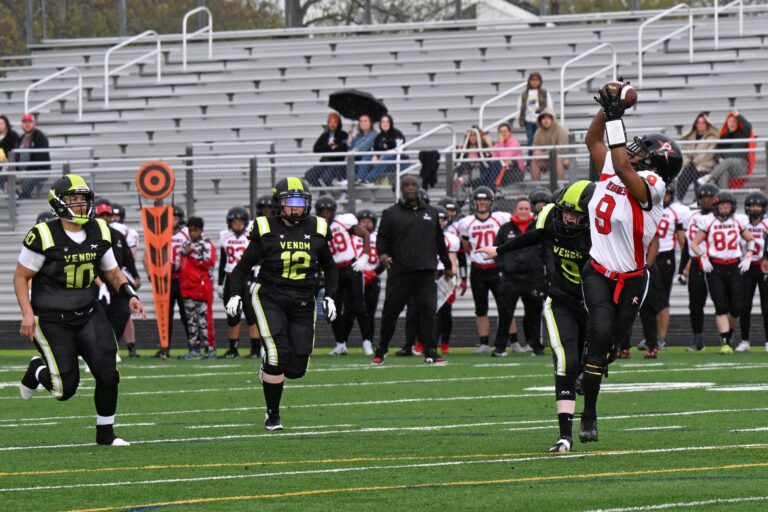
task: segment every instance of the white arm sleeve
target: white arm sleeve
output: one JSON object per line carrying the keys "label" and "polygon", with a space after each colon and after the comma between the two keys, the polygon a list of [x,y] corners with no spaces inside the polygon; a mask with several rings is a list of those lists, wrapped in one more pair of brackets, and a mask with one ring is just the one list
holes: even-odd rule
{"label": "white arm sleeve", "polygon": [[102,257],[100,261],[100,270],[105,271],[112,270],[118,266],[112,248],[110,248]]}
{"label": "white arm sleeve", "polygon": [[35,252],[23,246],[18,259],[18,263],[27,268],[34,271],[39,272],[43,266],[45,261],[45,255]]}

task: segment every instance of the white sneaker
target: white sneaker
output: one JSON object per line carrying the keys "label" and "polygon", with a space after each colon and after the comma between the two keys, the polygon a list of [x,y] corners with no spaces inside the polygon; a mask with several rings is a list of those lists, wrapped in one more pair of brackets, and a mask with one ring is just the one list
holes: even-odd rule
{"label": "white sneaker", "polygon": [[521,342],[515,342],[510,345],[512,352],[517,353],[526,353],[526,349],[519,343]]}
{"label": "white sneaker", "polygon": [[117,437],[112,442],[110,446],[130,446],[130,443],[126,441],[121,438]]}
{"label": "white sneaker", "polygon": [[117,354],[116,352],[116,363],[121,363],[122,361],[121,357],[118,352]]}
{"label": "white sneaker", "polygon": [[333,356],[342,355],[347,355],[347,347],[346,343],[336,343],[336,344],[335,348],[328,354]]}
{"label": "white sneaker", "polygon": [[700,177],[702,178],[697,179],[697,183],[701,186],[702,185],[704,185],[709,182],[711,177],[710,176],[708,173],[707,175]]}
{"label": "white sneaker", "polygon": [[637,344],[636,348],[640,351],[647,351],[648,349],[648,347],[646,343],[646,340],[643,340]]}
{"label": "white sneaker", "polygon": [[374,353],[372,346],[372,342],[369,340],[364,340],[362,344],[363,354],[366,356],[372,356]]}
{"label": "white sneaker", "polygon": [[748,352],[750,349],[750,342],[747,340],[742,340],[736,348],[735,351],[738,352]]}
{"label": "white sneaker", "polygon": [[480,354],[489,353],[493,350],[491,346],[490,345],[478,344],[474,351],[475,354]]}
{"label": "white sneaker", "polygon": [[526,344],[521,346],[523,347],[525,353],[533,353],[534,351],[530,344],[526,343]]}

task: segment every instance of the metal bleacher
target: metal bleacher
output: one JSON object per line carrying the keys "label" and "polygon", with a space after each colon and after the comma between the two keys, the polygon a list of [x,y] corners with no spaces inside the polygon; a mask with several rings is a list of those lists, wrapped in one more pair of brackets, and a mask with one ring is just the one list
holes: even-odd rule
{"label": "metal bleacher", "polygon": [[[206,46],[199,41],[190,44],[186,71],[182,64],[182,45],[178,35],[162,36],[162,79],[158,84],[153,60],[125,69],[111,79],[108,108],[104,104],[104,55],[117,39],[46,41],[32,47],[30,55],[1,57],[5,65],[0,83],[0,112],[17,121],[24,110],[24,92],[29,85],[67,66],[76,66],[82,72],[84,93],[83,116],[79,121],[74,94],[40,110],[38,123],[54,147],[88,146],[99,166],[72,163],[72,172],[84,172],[95,180],[98,193],[128,206],[128,223],[139,228],[138,201],[132,176],[142,161],[161,159],[180,166],[189,143],[271,140],[277,153],[308,153],[326,118],[328,94],[345,87],[369,91],[386,103],[397,127],[411,140],[440,123],[449,123],[460,133],[477,123],[480,104],[523,81],[530,72],[539,70],[559,112],[560,70],[565,62],[601,43],[610,42],[617,52],[618,74],[635,83],[638,75],[637,30],[649,14],[624,13],[606,17],[545,17],[536,26],[515,24],[403,26],[395,30],[280,31],[271,37],[259,32],[214,33],[213,59],[208,59]],[[628,126],[665,128],[672,136],[688,129],[697,113],[705,109],[718,124],[734,106],[750,119],[758,136],[768,134],[768,102],[764,97],[768,76],[768,10],[756,5],[746,10],[742,35],[735,16],[721,16],[718,48],[713,41],[713,17],[704,10],[696,10],[693,61],[689,61],[686,35],[679,35],[646,53],[639,107],[627,119]],[[195,165],[195,211],[216,227],[230,206],[248,202],[248,155],[267,154],[266,149],[246,144],[226,151],[231,156]],[[20,239],[46,203],[42,199],[19,201],[16,232],[0,232],[0,267],[7,276],[13,267]],[[592,93],[609,75],[584,83],[566,96],[567,124],[579,143],[595,109]],[[566,83],[575,82],[605,64],[606,55],[596,55],[567,68]],[[9,278],[0,280],[0,319],[16,318],[16,307]],[[517,93],[486,108],[485,119],[496,121],[516,111]],[[451,133],[443,130],[412,146],[412,151],[444,148],[452,143]],[[49,83],[30,94],[32,105],[72,86],[66,79]],[[644,32],[648,41],[664,36],[680,26],[680,19],[661,19]],[[278,159],[277,176],[305,172],[307,157]],[[116,64],[127,62],[151,47],[139,44],[117,54]],[[765,152],[747,187],[765,187]],[[183,204],[186,187],[184,172],[177,172],[176,201]],[[392,195],[383,189],[373,205],[378,210],[391,203]],[[672,312],[687,310],[687,299],[675,291]],[[456,306],[458,315],[471,315],[469,293]],[[7,218],[4,206],[8,199],[0,193],[0,217]],[[259,177],[259,187],[266,192],[269,176]],[[71,158],[53,149],[55,161]],[[441,179],[436,194],[446,189]]]}

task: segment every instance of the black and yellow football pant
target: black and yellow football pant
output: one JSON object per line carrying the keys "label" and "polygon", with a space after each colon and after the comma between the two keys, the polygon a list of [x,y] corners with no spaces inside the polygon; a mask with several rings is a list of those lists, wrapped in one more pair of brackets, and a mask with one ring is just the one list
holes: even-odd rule
{"label": "black and yellow football pant", "polygon": [[556,297],[549,297],[545,300],[543,314],[547,328],[549,341],[553,352],[553,360],[555,372],[555,382],[556,400],[575,400],[575,383],[578,376],[581,371],[588,316],[586,309],[579,304],[574,305],[575,300]]}
{"label": "black and yellow football pant", "polygon": [[283,375],[290,379],[300,378],[305,374],[314,345],[316,313],[316,303],[313,290],[308,293],[304,290],[259,283],[255,285],[251,297],[264,347],[264,355],[262,363],[262,370],[269,375]]}
{"label": "black and yellow football pant", "polygon": [[95,380],[95,388],[94,399],[98,416],[111,416],[115,415],[118,393],[119,374],[116,365],[117,344],[113,330],[100,303],[95,303],[92,310],[81,315],[71,314],[45,314],[35,317],[36,325],[34,336],[35,345],[44,359],[47,370],[40,371],[38,375],[39,382],[57,399],[63,401],[75,395],[80,379],[78,356],[81,356],[89,367]]}

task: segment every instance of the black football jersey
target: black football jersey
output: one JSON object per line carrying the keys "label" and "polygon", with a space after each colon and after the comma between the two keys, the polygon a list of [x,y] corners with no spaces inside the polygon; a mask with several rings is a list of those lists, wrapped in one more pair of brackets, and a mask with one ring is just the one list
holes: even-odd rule
{"label": "black football jersey", "polygon": [[31,302],[35,314],[55,312],[69,312],[86,310],[96,299],[99,290],[93,283],[100,269],[101,258],[111,247],[111,234],[108,225],[102,219],[92,219],[84,225],[86,237],[82,243],[77,243],[68,236],[59,220],[57,219],[35,225],[24,238],[23,246],[46,257],[42,268],[32,279],[32,291]]}
{"label": "black football jersey", "polygon": [[250,242],[237,267],[245,267],[247,273],[255,264],[261,264],[256,282],[306,290],[312,294],[317,286],[321,270],[326,269],[329,265],[335,267],[328,243],[330,239],[330,231],[327,220],[313,216],[308,217],[296,226],[288,226],[278,217],[261,217],[256,218],[248,235]]}
{"label": "black football jersey", "polygon": [[585,230],[574,237],[564,237],[559,234],[554,225],[555,208],[554,204],[549,204],[542,209],[537,218],[536,229],[545,231],[547,235],[545,243],[551,248],[553,269],[549,295],[561,298],[583,300],[581,285],[581,270],[587,262],[591,245],[589,230]]}

